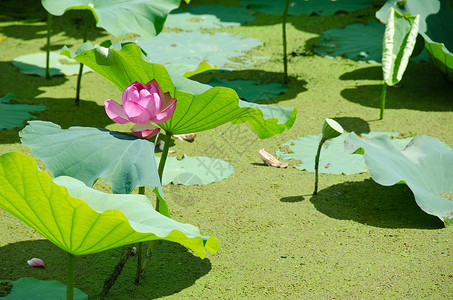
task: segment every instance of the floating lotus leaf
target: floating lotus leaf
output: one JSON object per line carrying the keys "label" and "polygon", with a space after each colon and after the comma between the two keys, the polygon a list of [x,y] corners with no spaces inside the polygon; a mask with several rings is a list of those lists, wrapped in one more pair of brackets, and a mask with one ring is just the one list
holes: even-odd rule
{"label": "floating lotus leaf", "polygon": [[251,15],[246,9],[242,7],[219,5],[199,5],[197,6],[191,6],[187,8],[187,12],[181,9],[175,10],[169,15],[165,24],[165,28],[179,28],[185,30],[199,30],[202,28],[220,28],[230,26],[239,26],[244,23],[252,21],[257,17]]}
{"label": "floating lotus leaf", "polygon": [[[208,130],[229,122],[236,124],[247,122],[253,128],[260,138],[268,138],[281,133],[286,129],[290,129],[294,123],[297,112],[296,109],[267,105],[259,105],[240,100],[236,92],[230,88],[220,87],[211,87],[174,74],[170,75],[163,65],[149,62],[142,54],[141,49],[137,44],[126,44],[120,50],[101,47],[87,51],[83,51],[76,55],[67,50],[63,51],[62,54],[69,56],[87,65],[97,72],[111,81],[122,91],[133,82],[137,81],[146,83],[155,78],[165,93],[169,92],[171,96],[178,99],[176,109],[172,118],[165,123],[158,125],[162,128],[172,134],[183,134]],[[117,101],[121,98],[120,92]]]}
{"label": "floating lotus leaf", "polygon": [[376,17],[382,22],[386,23],[388,19],[388,12],[391,7],[403,14],[408,13],[414,16],[420,15],[419,33],[422,35],[425,41],[425,47],[428,51],[434,64],[445,74],[450,81],[453,81],[453,35],[450,33],[453,32],[453,13],[449,5],[448,1],[444,0],[433,1],[417,0],[407,1],[405,4],[397,5],[397,1],[390,0],[376,13]]}
{"label": "floating lotus leaf", "polygon": [[46,172],[39,171],[33,158],[21,153],[11,152],[0,156],[0,207],[26,223],[63,250],[74,255],[82,255],[94,253],[138,242],[161,239],[179,243],[193,250],[203,259],[206,255],[205,249],[213,253],[218,249],[219,242],[213,237],[201,236],[199,230],[194,225],[180,223],[155,211],[148,197],[139,194],[123,195],[108,194],[89,188],[82,182],[70,177],[62,176],[52,180]]}
{"label": "floating lotus leaf", "polygon": [[[185,156],[179,161],[176,157],[168,157],[164,168],[162,184],[166,185],[170,183],[188,185],[203,185],[219,181],[228,177],[234,172],[234,167],[228,162],[224,160],[207,157],[192,157]],[[156,157],[157,164],[160,160],[160,157]]]}
{"label": "floating lotus leaf", "polygon": [[[344,152],[344,142],[349,133],[344,133],[333,139],[326,141],[321,152],[319,166],[319,173],[336,174],[353,174],[360,173],[365,171],[365,163],[362,156],[357,154],[349,154]],[[314,172],[315,158],[318,146],[322,136],[321,134],[318,135],[311,135],[291,140],[284,144],[277,150],[276,154],[279,159],[300,161],[296,168],[300,170],[306,170],[310,172]],[[362,134],[362,138],[369,139],[377,135],[392,136],[398,135],[398,133],[372,132]],[[402,149],[412,138],[406,139],[393,139],[392,141],[397,149]]]}
{"label": "floating lotus leaf", "polygon": [[258,81],[250,80],[231,80],[221,79],[214,77],[208,84],[211,86],[222,86],[231,88],[235,90],[240,98],[244,100],[249,102],[253,102],[261,100],[266,100],[277,96],[287,91],[287,87],[279,83],[261,83],[261,85]]}
{"label": "floating lotus leaf", "polygon": [[360,24],[353,24],[349,25],[344,28],[334,28],[327,30],[320,35],[321,42],[314,46],[314,50],[316,54],[329,57],[343,56],[353,60],[366,61],[373,63],[381,62],[382,56],[382,40],[385,30],[385,26],[371,19],[366,25]]}
{"label": "floating lotus leaf", "polygon": [[[218,67],[225,68],[229,66],[240,67],[246,67],[253,62],[245,59],[239,62],[237,60],[244,56],[244,52],[256,47],[264,45],[261,41],[253,38],[245,38],[242,34],[236,35],[231,33],[219,32],[212,34],[195,31],[193,32],[165,32],[154,38],[150,39],[138,38],[137,43],[147,54],[151,61],[163,64],[174,63],[198,66],[202,61]],[[228,58],[235,57],[235,61]]]}
{"label": "floating lotus leaf", "polygon": [[9,93],[4,96],[0,98],[0,130],[18,127],[22,127],[24,125],[24,121],[31,118],[36,118],[36,116],[31,115],[30,112],[44,111],[47,108],[43,105],[15,104],[7,104],[11,100],[16,99],[16,95]]}
{"label": "floating lotus leaf", "polygon": [[[154,157],[154,143],[127,134],[89,127],[71,127],[67,129],[63,129],[58,125],[51,122],[37,121],[31,121],[20,133],[22,143],[30,147],[34,156],[42,160],[55,176],[69,176],[80,180],[91,187],[98,178],[102,177],[104,181],[112,186],[113,193],[122,194],[129,194],[134,187],[145,186],[158,189],[160,195],[163,195]],[[167,206],[161,197],[160,204],[161,213],[169,215]]]}
{"label": "floating lotus leaf", "polygon": [[[46,52],[33,53],[35,54],[24,55],[13,59],[12,64],[19,69],[20,73],[26,74],[37,75],[42,77],[46,77]],[[74,75],[79,73],[80,63],[72,59],[63,57],[64,56],[59,55],[59,52],[50,52],[49,63],[49,72],[50,76],[67,75]],[[92,70],[88,68],[84,68],[83,73],[91,72]]]}
{"label": "floating lotus leaf", "polygon": [[[34,300],[51,299],[66,299],[66,285],[58,281],[44,281],[29,277],[24,277],[14,281],[8,280],[0,280],[0,282],[9,282],[13,285],[10,293],[1,299],[9,300],[20,299]],[[88,295],[76,288],[74,288],[74,300],[88,300]]]}
{"label": "floating lotus leaf", "polygon": [[421,209],[427,213],[439,217],[446,225],[453,224],[453,198],[449,198],[453,193],[453,155],[453,151],[449,149],[442,143],[434,138],[427,136],[416,136],[402,151],[396,148],[387,136],[377,136],[373,140],[365,141],[353,133],[346,138],[347,148],[351,153],[360,149],[365,152],[365,162],[369,172],[374,181],[382,185],[389,186],[401,182],[407,184],[414,194],[416,202]]}
{"label": "floating lotus leaf", "polygon": [[166,18],[169,12],[179,7],[181,0],[155,0],[151,1],[147,0],[111,0],[107,1],[103,0],[41,0],[42,4],[47,11],[53,15],[62,16],[67,10],[81,10],[86,9],[92,12],[97,22],[97,26],[103,28],[115,36],[120,37],[128,33],[136,33],[144,37],[151,38],[158,34],[162,31]]}
{"label": "floating lotus leaf", "polygon": [[[303,14],[310,15],[314,14],[321,15],[332,15],[339,11],[346,12],[350,12],[366,8],[372,6],[374,1],[370,0],[290,0],[290,6],[289,4],[288,14],[297,16]],[[241,0],[241,5],[245,6],[250,9],[264,13],[275,15],[282,15],[285,3],[285,1],[255,0]]]}

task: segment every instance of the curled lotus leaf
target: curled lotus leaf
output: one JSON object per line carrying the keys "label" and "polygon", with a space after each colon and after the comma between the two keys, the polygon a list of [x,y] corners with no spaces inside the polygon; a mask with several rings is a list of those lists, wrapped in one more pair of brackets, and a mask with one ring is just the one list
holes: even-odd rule
{"label": "curled lotus leaf", "polygon": [[412,191],[416,202],[421,209],[427,213],[439,217],[446,225],[453,224],[453,200],[447,196],[452,195],[453,189],[453,151],[443,143],[432,137],[420,135],[413,138],[403,150],[398,149],[391,141],[388,136],[378,136],[368,141],[361,139],[356,134],[350,133],[345,140],[345,150],[351,153],[359,151],[364,152],[365,163],[373,180],[382,185],[387,186],[405,182]]}
{"label": "curled lotus leaf", "polygon": [[[164,92],[169,92],[172,97],[178,100],[175,112],[172,118],[159,126],[171,134],[184,134],[203,131],[214,128],[229,122],[239,124],[247,122],[262,139],[271,137],[277,134],[281,134],[285,129],[289,130],[293,126],[297,113],[297,109],[268,105],[260,105],[240,100],[236,92],[232,89],[224,87],[212,87],[174,74],[170,74],[163,65],[150,62],[142,53],[142,49],[137,45],[132,43],[124,45],[121,49],[99,47],[84,51],[79,51],[75,54],[66,49],[61,53],[86,65],[111,81],[122,91],[134,81],[146,83],[154,79],[158,82]],[[84,44],[85,50],[88,45]]]}
{"label": "curled lotus leaf", "polygon": [[150,201],[146,196],[137,194],[129,195],[108,194],[88,187],[82,182],[67,176],[58,177],[52,180],[46,172],[39,170],[33,158],[24,154],[16,152],[11,152],[0,156],[0,207],[15,216],[29,225],[50,241],[62,249],[74,255],[82,255],[94,253],[133,243],[154,240],[165,240],[175,242],[190,248],[202,258],[206,257],[206,251],[215,252],[219,245],[218,240],[213,237],[202,236],[198,228],[189,224],[180,223],[155,211]]}

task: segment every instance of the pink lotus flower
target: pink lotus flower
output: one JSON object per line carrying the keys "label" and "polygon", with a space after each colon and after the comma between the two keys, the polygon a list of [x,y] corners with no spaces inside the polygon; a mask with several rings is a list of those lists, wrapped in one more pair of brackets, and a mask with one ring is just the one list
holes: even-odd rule
{"label": "pink lotus flower", "polygon": [[162,124],[167,121],[173,116],[176,106],[176,99],[171,97],[168,92],[164,94],[158,83],[154,79],[145,85],[136,81],[127,87],[124,91],[122,97],[122,106],[113,100],[109,99],[105,101],[104,106],[107,114],[115,123],[124,124],[131,122],[136,124],[130,130],[137,136],[145,139],[156,135],[161,129],[153,124]]}

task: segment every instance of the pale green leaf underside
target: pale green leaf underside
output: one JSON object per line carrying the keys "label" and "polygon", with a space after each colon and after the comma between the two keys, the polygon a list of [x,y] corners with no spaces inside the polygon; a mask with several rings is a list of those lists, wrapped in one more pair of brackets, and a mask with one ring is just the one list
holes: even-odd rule
{"label": "pale green leaf underside", "polygon": [[415,45],[418,32],[419,16],[404,16],[392,8],[389,9],[389,17],[384,34],[384,38],[382,60],[383,77],[387,85],[392,86],[400,81],[406,68]]}
{"label": "pale green leaf underside", "polygon": [[83,127],[72,127],[63,130],[59,125],[45,121],[32,121],[19,133],[22,143],[30,147],[34,156],[42,160],[54,176],[69,176],[79,179],[88,186],[92,186],[97,179],[102,177],[106,183],[110,184],[114,193],[127,194],[134,188],[140,186],[157,187],[162,196],[162,192],[154,156],[154,144],[146,140],[137,138],[131,135],[97,128]]}
{"label": "pale green leaf underside", "polygon": [[16,104],[8,104],[9,101],[16,98],[15,94],[9,93],[4,96],[0,98],[0,130],[5,129],[24,126],[24,121],[31,118],[37,118],[29,113],[32,112],[44,111],[47,108],[43,105]]}
{"label": "pale green leaf underside", "polygon": [[[224,160],[207,157],[192,157],[185,156],[179,161],[176,157],[168,157],[165,166],[162,183],[164,185],[171,183],[175,184],[192,185],[203,185],[219,181],[228,177],[234,172],[234,167],[228,162]],[[157,164],[160,160],[160,157],[156,157]]]}
{"label": "pale green leaf underside", "polygon": [[147,0],[41,0],[43,6],[51,14],[59,16],[63,15],[66,11],[75,9],[80,10],[88,9],[92,12],[97,22],[97,26],[103,28],[115,36],[120,37],[128,33],[136,33],[144,37],[151,38],[160,33],[163,28],[168,13],[179,6],[181,0],[155,0],[151,1]]}
{"label": "pale green leaf underside", "polygon": [[70,177],[63,176],[52,180],[47,173],[38,170],[33,158],[22,153],[12,152],[0,156],[0,207],[28,224],[53,243],[62,249],[74,255],[83,255],[102,251],[137,242],[160,239],[179,243],[193,250],[202,258],[206,255],[205,249],[214,252],[218,249],[219,242],[213,237],[207,237],[201,236],[199,230],[193,225],[180,223],[155,211],[149,199],[143,195],[121,195],[107,194],[88,187],[82,182]]}
{"label": "pale green leaf underside", "polygon": [[[58,281],[44,281],[29,277],[23,277],[19,279],[14,281],[6,280],[0,280],[0,282],[10,282],[13,286],[11,292],[6,296],[1,299],[10,300],[24,299],[31,300],[56,299],[66,299],[66,285]],[[88,300],[88,295],[82,291],[74,287],[74,300]]]}
{"label": "pale green leaf underside", "polygon": [[[37,75],[42,77],[46,77],[46,52],[40,52],[38,53],[30,54],[17,57],[13,59],[12,64],[19,69],[20,73],[26,74]],[[80,63],[72,59],[63,57],[57,52],[50,52],[49,63],[49,76],[68,75],[66,76],[72,75],[79,74]],[[92,71],[90,68],[84,66],[83,73],[86,73]]]}
{"label": "pale green leaf underside", "polygon": [[352,132],[346,139],[351,150],[362,148],[365,153],[365,163],[372,178],[378,183],[382,185],[389,186],[404,181],[414,194],[416,202],[420,208],[429,214],[437,216],[446,224],[451,224],[453,221],[453,201],[439,196],[439,194],[453,192],[453,151],[436,139],[428,136],[416,136],[402,151],[395,147],[387,136],[379,136],[369,141],[362,140]]}
{"label": "pale green leaf underside", "polygon": [[[236,92],[230,88],[220,87],[211,87],[174,74],[170,76],[164,66],[146,61],[143,56],[140,47],[135,44],[126,44],[121,50],[102,48],[98,48],[81,52],[76,55],[67,50],[61,53],[80,61],[111,81],[122,91],[134,81],[146,83],[155,78],[164,91],[169,93],[178,100],[176,110],[171,120],[158,126],[173,134],[181,134],[197,132],[208,130],[229,122],[236,124],[247,122],[253,128],[260,138],[268,138],[281,133],[286,129],[290,129],[294,123],[297,113],[296,109],[265,105],[257,105],[240,100]],[[117,101],[122,97],[119,92]]]}
{"label": "pale green leaf underside", "polygon": [[453,35],[450,33],[453,32],[453,12],[447,0],[432,1],[420,0],[412,0],[408,1],[403,5],[397,5],[397,1],[388,0],[386,4],[376,13],[376,17],[382,22],[386,23],[388,20],[388,11],[390,6],[402,14],[408,13],[414,16],[420,14],[419,32],[425,40],[425,47],[428,51],[434,64],[445,74],[450,81],[453,81]]}

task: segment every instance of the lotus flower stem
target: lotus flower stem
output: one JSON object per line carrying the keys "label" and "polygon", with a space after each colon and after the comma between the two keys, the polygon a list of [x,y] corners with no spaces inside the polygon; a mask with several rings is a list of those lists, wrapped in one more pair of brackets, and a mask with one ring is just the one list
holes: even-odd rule
{"label": "lotus flower stem", "polygon": [[67,267],[66,286],[66,296],[67,300],[73,300],[74,296],[74,255],[68,252],[67,261]]}
{"label": "lotus flower stem", "polygon": [[49,64],[50,66],[50,51],[51,45],[50,41],[52,33],[52,14],[48,13],[47,20],[47,36],[46,55],[46,79],[50,79]]}
{"label": "lotus flower stem", "polygon": [[318,187],[318,179],[319,163],[322,146],[327,139],[326,139],[323,137],[320,142],[318,147],[317,152],[315,159],[315,186],[314,190],[313,195],[317,195]]}
{"label": "lotus flower stem", "polygon": [[132,244],[126,247],[119,261],[111,275],[104,282],[104,284],[103,289],[99,296],[101,298],[105,297],[109,291],[110,289],[114,284],[121,273],[124,266],[127,261],[132,254],[132,252],[134,245]]}
{"label": "lotus flower stem", "polygon": [[380,118],[378,119],[382,120],[384,115],[385,101],[387,88],[387,84],[385,83],[384,82],[383,86],[381,98],[380,116]]}
{"label": "lotus flower stem", "polygon": [[[82,80],[83,66],[85,66],[81,63],[80,65],[79,72],[77,80],[76,94],[75,103],[76,106],[79,106],[80,98],[81,78]],[[88,15],[89,14],[85,13],[84,20],[83,43],[84,43],[87,41],[88,23]]]}
{"label": "lotus flower stem", "polygon": [[288,74],[288,70],[287,72],[288,67],[287,56],[287,49],[286,30],[286,23],[290,0],[286,0],[283,14],[282,19],[282,31],[283,49],[283,53],[284,73],[284,82],[287,82]]}
{"label": "lotus flower stem", "polygon": [[[142,274],[143,246],[143,242],[139,242],[137,245],[137,267],[136,271],[135,284],[139,284],[141,275]],[[146,187],[143,186],[139,187],[139,194],[145,195],[145,188]]]}
{"label": "lotus flower stem", "polygon": [[[172,135],[168,132],[166,132],[166,134],[164,138],[164,146],[162,152],[161,157],[158,168],[158,173],[160,178],[161,184],[162,182],[163,172],[168,154],[169,148],[171,141],[171,137]],[[159,211],[157,204],[156,205],[156,210]]]}

